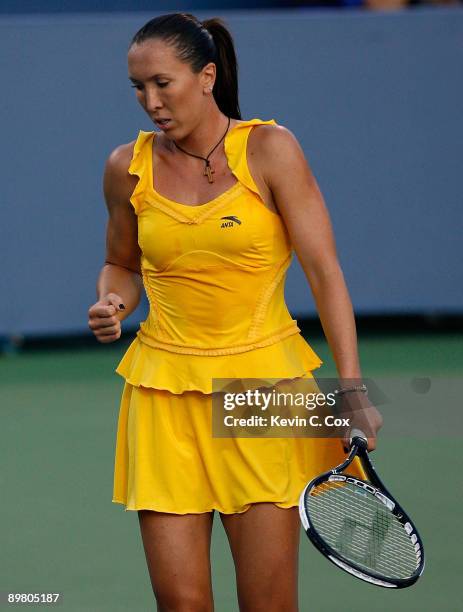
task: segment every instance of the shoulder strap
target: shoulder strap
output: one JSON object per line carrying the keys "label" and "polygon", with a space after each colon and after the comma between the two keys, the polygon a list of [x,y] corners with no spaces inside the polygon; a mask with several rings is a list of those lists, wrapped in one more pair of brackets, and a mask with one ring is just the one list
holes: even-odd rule
{"label": "shoulder strap", "polygon": [[[259,191],[249,171],[246,153],[249,134],[255,125],[271,124],[276,125],[276,121],[272,119],[267,121],[256,118],[251,120],[241,122],[236,125],[228,132],[224,142],[224,147],[229,166],[237,179],[252,191],[260,196]],[[149,180],[151,170],[147,166],[147,162],[151,160],[151,152],[148,148],[152,146],[152,139],[155,135],[155,131],[146,131],[140,130],[134,146],[132,158],[128,170],[129,174],[137,176],[139,180],[130,198],[136,214],[138,214]]]}
{"label": "shoulder strap", "polygon": [[132,158],[128,170],[129,174],[137,176],[139,179],[133,192],[130,199],[136,214],[138,214],[142,201],[143,196],[149,180],[149,173],[146,169],[146,162],[151,159],[151,155],[148,155],[149,152],[148,147],[154,132],[149,132],[140,130],[134,146]]}
{"label": "shoulder strap", "polygon": [[276,121],[273,119],[266,121],[257,118],[251,120],[242,122],[237,124],[228,132],[224,143],[224,147],[229,166],[235,176],[247,187],[255,193],[260,196],[258,189],[250,173],[248,166],[246,153],[249,134],[255,125],[270,124],[276,125]]}

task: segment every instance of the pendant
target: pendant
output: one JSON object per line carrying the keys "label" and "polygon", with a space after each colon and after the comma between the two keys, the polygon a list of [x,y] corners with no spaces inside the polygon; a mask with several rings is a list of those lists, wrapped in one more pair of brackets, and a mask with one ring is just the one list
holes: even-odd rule
{"label": "pendant", "polygon": [[204,172],[204,176],[206,176],[207,175],[209,183],[213,183],[214,182],[213,179],[212,174],[216,172],[211,168],[209,161],[207,159]]}

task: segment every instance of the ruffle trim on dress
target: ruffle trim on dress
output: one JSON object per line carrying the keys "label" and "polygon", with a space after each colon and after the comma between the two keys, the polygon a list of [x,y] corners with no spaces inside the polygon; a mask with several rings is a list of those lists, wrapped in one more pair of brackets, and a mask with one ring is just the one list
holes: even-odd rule
{"label": "ruffle trim on dress", "polygon": [[212,379],[237,378],[257,378],[272,385],[278,380],[298,378],[319,367],[323,362],[298,332],[283,340],[261,348],[241,353],[223,356],[210,356],[181,354],[162,349],[152,347],[144,343],[137,337],[131,343],[115,371],[131,385],[167,390],[175,394],[180,394],[186,391],[199,391],[205,394],[212,394]]}
{"label": "ruffle trim on dress", "polygon": [[130,201],[137,215],[138,215],[141,203],[140,199],[144,196],[145,188],[144,181],[146,181],[145,157],[141,153],[146,141],[152,137],[153,133],[140,130],[134,146],[132,157],[128,170],[128,174],[136,176],[139,179],[131,196]]}
{"label": "ruffle trim on dress", "polygon": [[[247,142],[252,126],[268,124],[276,125],[276,121],[273,119],[265,121],[260,119],[255,118],[235,125],[227,134],[224,143],[224,148],[228,162],[229,167],[238,180],[260,197],[259,191],[249,171],[246,154],[247,148]],[[246,129],[244,137],[241,130]]]}

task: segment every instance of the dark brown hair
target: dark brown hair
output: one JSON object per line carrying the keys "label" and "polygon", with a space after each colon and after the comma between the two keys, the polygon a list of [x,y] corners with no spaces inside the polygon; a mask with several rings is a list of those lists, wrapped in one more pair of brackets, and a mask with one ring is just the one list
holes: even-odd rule
{"label": "dark brown hair", "polygon": [[129,48],[134,44],[139,44],[148,39],[157,38],[173,45],[177,52],[177,56],[181,61],[188,62],[195,73],[200,72],[205,65],[211,62],[216,64],[216,79],[213,90],[214,98],[220,111],[228,117],[236,119],[241,119],[238,96],[238,68],[236,55],[232,37],[223,21],[217,17],[200,22],[195,16],[188,13],[171,13],[154,18],[147,22],[132,38]]}

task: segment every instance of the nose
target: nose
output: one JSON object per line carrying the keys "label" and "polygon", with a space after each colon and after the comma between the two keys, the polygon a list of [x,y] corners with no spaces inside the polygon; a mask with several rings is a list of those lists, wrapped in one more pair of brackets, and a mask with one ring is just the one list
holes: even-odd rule
{"label": "nose", "polygon": [[145,106],[147,111],[151,112],[158,109],[162,107],[162,103],[160,99],[159,94],[155,88],[146,88],[145,93]]}

